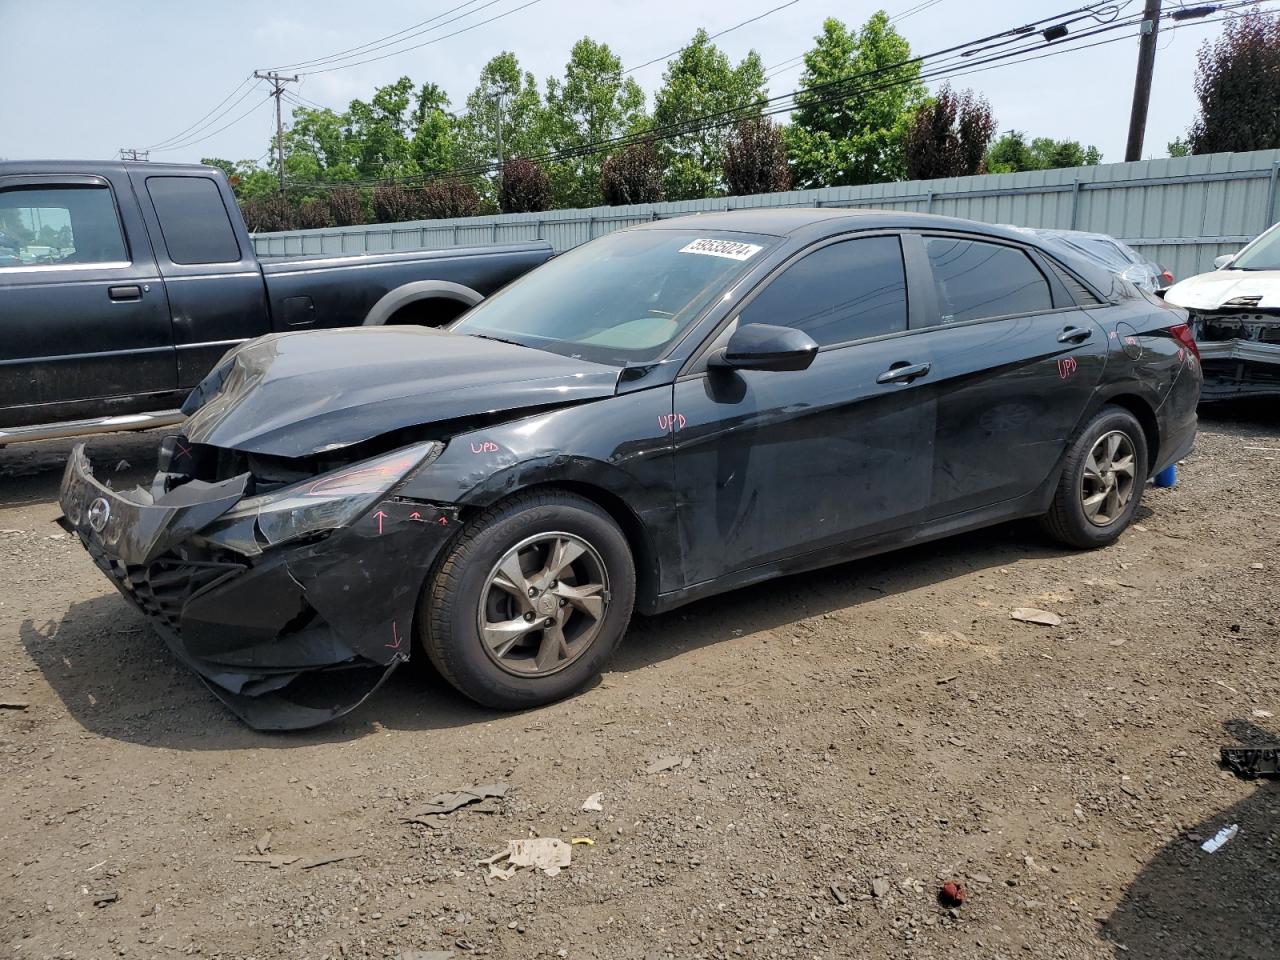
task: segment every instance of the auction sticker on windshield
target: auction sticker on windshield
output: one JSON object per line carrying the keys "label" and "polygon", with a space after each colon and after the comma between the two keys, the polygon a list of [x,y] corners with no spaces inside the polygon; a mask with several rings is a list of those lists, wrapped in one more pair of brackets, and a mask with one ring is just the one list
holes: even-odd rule
{"label": "auction sticker on windshield", "polygon": [[683,253],[698,254],[714,256],[741,261],[745,261],[760,251],[762,246],[745,242],[704,238],[692,241],[677,252]]}

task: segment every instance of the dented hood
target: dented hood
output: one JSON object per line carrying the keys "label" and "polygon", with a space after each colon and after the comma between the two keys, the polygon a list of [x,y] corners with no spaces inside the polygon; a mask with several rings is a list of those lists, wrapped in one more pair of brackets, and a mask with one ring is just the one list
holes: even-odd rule
{"label": "dented hood", "polygon": [[394,430],[478,415],[565,404],[611,396],[615,392],[619,369],[521,346],[425,328],[396,326],[338,329],[269,335],[246,343],[230,352],[191,393],[182,410],[190,415],[183,432],[193,442],[292,459],[347,446]]}
{"label": "dented hood", "polygon": [[1261,297],[1254,309],[1280,309],[1280,271],[1252,271],[1224,269],[1191,277],[1168,288],[1165,294],[1165,301],[1184,308],[1203,310],[1232,309],[1235,305],[1230,302],[1242,298]]}

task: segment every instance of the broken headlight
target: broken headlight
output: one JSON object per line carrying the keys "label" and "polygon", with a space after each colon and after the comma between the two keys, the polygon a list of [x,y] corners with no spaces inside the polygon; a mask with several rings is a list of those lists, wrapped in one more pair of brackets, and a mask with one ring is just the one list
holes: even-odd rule
{"label": "broken headlight", "polygon": [[241,552],[258,553],[262,544],[273,546],[300,538],[330,531],[349,524],[382,497],[412,470],[441,451],[443,443],[428,442],[401,449],[389,454],[353,464],[269,493],[244,499],[221,517],[203,536],[209,541]]}

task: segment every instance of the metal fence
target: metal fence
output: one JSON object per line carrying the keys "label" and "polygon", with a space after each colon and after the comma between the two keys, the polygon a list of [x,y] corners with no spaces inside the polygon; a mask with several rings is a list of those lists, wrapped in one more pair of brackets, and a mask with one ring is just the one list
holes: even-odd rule
{"label": "metal fence", "polygon": [[1280,150],[1173,158],[1052,170],[797,191],[752,196],[477,217],[258,234],[254,238],[256,251],[263,257],[309,254],[347,254],[546,239],[560,252],[622,227],[693,213],[757,207],[811,206],[826,207],[868,207],[933,213],[1022,226],[1089,230],[1119,237],[1181,278],[1211,269],[1215,256],[1234,251],[1279,219]]}

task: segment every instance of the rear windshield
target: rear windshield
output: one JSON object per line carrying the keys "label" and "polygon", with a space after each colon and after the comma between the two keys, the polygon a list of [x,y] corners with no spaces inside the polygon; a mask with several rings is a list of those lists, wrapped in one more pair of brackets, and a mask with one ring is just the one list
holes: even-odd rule
{"label": "rear windshield", "polygon": [[655,360],[683,335],[693,321],[779,238],[769,236],[689,228],[632,230],[613,233],[572,250],[539,267],[467,313],[453,328],[455,332],[504,340],[601,363],[618,364]]}

